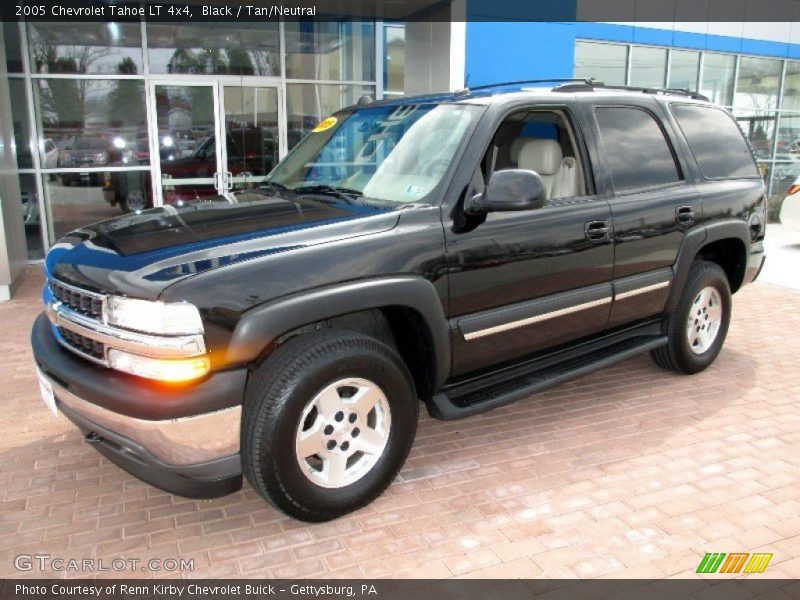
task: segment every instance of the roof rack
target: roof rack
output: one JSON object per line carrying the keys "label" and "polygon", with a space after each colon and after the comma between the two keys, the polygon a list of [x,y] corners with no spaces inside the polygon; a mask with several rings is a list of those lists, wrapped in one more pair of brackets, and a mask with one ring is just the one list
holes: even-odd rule
{"label": "roof rack", "polygon": [[465,95],[475,91],[486,90],[511,86],[528,84],[551,83],[560,83],[571,84],[578,83],[589,84],[596,80],[584,78],[548,78],[544,79],[518,80],[515,81],[500,82],[471,87],[465,87],[455,92],[456,96]]}
{"label": "roof rack", "polygon": [[652,94],[677,95],[704,101],[710,101],[709,98],[695,91],[684,88],[667,88],[645,87],[618,85],[608,85],[601,81],[591,79],[587,79],[580,83],[569,83],[555,87],[552,91],[559,92],[593,91],[597,88],[603,89],[631,91]]}

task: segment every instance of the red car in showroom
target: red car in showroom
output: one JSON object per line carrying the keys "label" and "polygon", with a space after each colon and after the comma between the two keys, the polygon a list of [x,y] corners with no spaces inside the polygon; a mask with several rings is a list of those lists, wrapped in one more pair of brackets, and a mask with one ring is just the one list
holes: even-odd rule
{"label": "red car in showroom", "polygon": [[[213,179],[217,170],[215,138],[212,134],[187,155],[174,157],[175,149],[166,145],[160,140],[161,169],[164,204],[179,204],[211,198],[218,195],[216,188],[208,184],[191,183],[172,186],[167,185],[168,178],[176,180],[202,178]],[[278,141],[274,133],[266,129],[252,127],[232,129],[226,134],[226,145],[228,161],[228,170],[233,176],[247,174],[262,176],[268,174],[278,161]],[[103,185],[104,198],[111,206],[118,205],[124,213],[140,211],[153,206],[151,177],[148,171],[108,172]],[[145,164],[149,161],[146,152],[140,160]]]}

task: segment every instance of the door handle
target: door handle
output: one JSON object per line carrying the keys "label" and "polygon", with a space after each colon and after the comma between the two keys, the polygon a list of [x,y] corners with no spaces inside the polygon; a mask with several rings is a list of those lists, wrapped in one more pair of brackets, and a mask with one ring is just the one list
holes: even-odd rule
{"label": "door handle", "polygon": [[694,212],[692,206],[681,206],[676,209],[676,219],[677,223],[682,224],[691,224],[694,220]]}
{"label": "door handle", "polygon": [[607,240],[609,236],[609,225],[608,221],[593,221],[585,224],[585,234],[587,239],[593,242],[598,242]]}

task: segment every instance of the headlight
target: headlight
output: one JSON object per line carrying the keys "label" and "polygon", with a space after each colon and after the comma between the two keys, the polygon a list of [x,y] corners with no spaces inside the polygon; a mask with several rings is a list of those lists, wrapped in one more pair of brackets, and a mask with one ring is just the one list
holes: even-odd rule
{"label": "headlight", "polygon": [[110,296],[105,304],[105,320],[109,324],[132,330],[164,335],[195,334],[203,333],[203,325],[198,309],[192,304],[185,302],[167,303]]}
{"label": "headlight", "polygon": [[204,356],[182,359],[162,359],[142,356],[111,348],[107,354],[109,366],[114,369],[146,378],[168,382],[179,382],[190,381],[204,376],[210,370],[210,362],[208,357]]}

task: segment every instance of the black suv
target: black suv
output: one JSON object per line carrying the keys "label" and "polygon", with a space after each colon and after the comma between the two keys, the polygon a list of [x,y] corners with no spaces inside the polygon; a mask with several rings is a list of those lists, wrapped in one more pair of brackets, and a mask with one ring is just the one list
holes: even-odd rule
{"label": "black suv", "polygon": [[746,140],[729,113],[691,92],[613,87],[588,81],[515,91],[493,88],[358,104],[322,121],[272,172],[261,188],[183,206],[158,208],[92,225],[69,234],[52,248],[46,260],[45,312],[34,323],[32,342],[45,401],[71,419],[103,455],[142,479],[181,496],[214,497],[240,489],[243,473],[258,493],[298,520],[324,521],[366,505],[389,485],[405,461],[414,440],[420,400],[439,420],[465,417],[524,398],[548,386],[647,351],[664,368],[691,375],[711,365],[723,345],[731,315],[731,294],[755,279],[764,261],[765,190]]}

